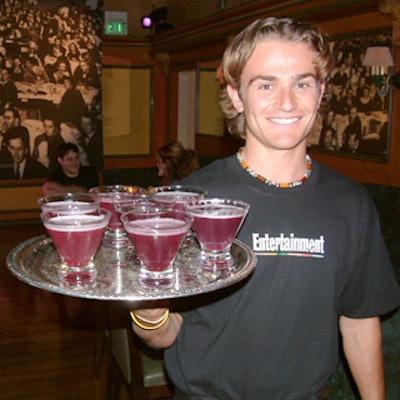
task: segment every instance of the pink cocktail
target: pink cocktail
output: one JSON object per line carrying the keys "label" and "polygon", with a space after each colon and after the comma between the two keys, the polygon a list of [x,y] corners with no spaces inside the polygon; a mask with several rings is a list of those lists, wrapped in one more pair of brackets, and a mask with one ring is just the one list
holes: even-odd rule
{"label": "pink cocktail", "polygon": [[161,205],[167,205],[173,207],[177,209],[185,210],[188,203],[198,200],[204,197],[207,193],[204,189],[195,186],[175,185],[165,186],[156,187],[152,188],[150,195],[151,199],[155,202]]}
{"label": "pink cocktail", "polygon": [[[187,204],[202,199],[207,195],[207,191],[198,186],[182,185],[169,185],[165,186],[153,187],[150,193],[150,198],[156,203],[160,205],[170,207],[178,210],[187,211]],[[186,248],[190,248],[195,242],[194,236],[191,229],[186,236],[183,244]]]}
{"label": "pink cocktail", "polygon": [[241,201],[226,199],[215,199],[203,199],[197,202],[189,204],[189,212],[193,217],[193,229],[196,234],[201,247],[200,263],[203,267],[212,271],[228,268],[232,266],[233,260],[229,250],[233,241],[236,236],[247,213],[250,205]]}
{"label": "pink cocktail", "polygon": [[125,229],[134,247],[141,264],[139,279],[143,286],[150,288],[166,288],[174,285],[174,279],[173,262],[190,227],[192,222],[192,217],[186,213],[178,210],[167,210],[164,208],[158,208],[153,205],[144,206],[140,205],[135,209],[126,213],[121,216]]}
{"label": "pink cocktail", "polygon": [[128,204],[135,201],[135,198],[144,194],[144,189],[136,186],[116,185],[107,185],[91,188],[89,192],[97,197],[100,203],[100,206],[110,211],[111,215],[110,221],[104,236],[104,245],[110,247],[114,247],[118,248],[127,246],[129,242],[120,220],[119,214],[117,211],[117,205]]}
{"label": "pink cocktail", "polygon": [[61,259],[61,265],[60,276],[64,282],[71,284],[84,284],[93,283],[96,273],[93,263],[94,257],[99,247],[111,215],[109,211],[104,209],[83,207],[78,211],[74,210],[72,211],[66,206],[62,211],[59,207],[55,213],[54,210],[42,212],[41,217],[44,225],[51,238],[56,249]]}

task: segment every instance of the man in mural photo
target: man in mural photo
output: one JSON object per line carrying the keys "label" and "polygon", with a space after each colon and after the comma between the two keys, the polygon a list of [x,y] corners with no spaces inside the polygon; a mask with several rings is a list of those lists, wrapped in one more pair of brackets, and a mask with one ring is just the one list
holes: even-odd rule
{"label": "man in mural photo", "polygon": [[19,126],[9,129],[6,141],[7,148],[11,156],[12,162],[9,168],[0,169],[0,177],[4,179],[18,179],[41,178],[45,178],[47,175],[47,169],[39,162],[30,156],[29,151],[29,137],[23,127]]}
{"label": "man in mural photo", "polygon": [[97,71],[94,63],[89,63],[89,61],[83,58],[80,59],[79,66],[75,70],[73,76],[74,82],[76,86],[99,88],[99,79]]}
{"label": "man in mural photo", "polygon": [[61,122],[67,122],[72,123],[76,125],[80,124],[82,115],[83,115],[86,109],[84,100],[81,93],[74,85],[71,78],[64,77],[64,81],[65,91],[61,99],[59,107],[59,116]]}
{"label": "man in mural photo", "polygon": [[1,95],[1,99],[0,103],[4,111],[8,107],[15,107],[18,101],[17,94],[17,89],[15,84],[11,77],[10,71],[6,68],[1,69],[1,83],[2,88]]}
{"label": "man in mural photo", "polygon": [[[11,156],[8,150],[7,145],[7,139],[9,135],[10,130],[15,127],[20,127],[20,131],[23,132],[24,137],[29,137],[29,133],[27,128],[21,126],[21,120],[19,112],[16,108],[9,108],[4,111],[3,118],[3,122],[1,126],[0,133],[0,164],[4,165],[11,161]],[[29,139],[28,141],[28,148],[29,146]]]}
{"label": "man in mural photo", "polygon": [[98,171],[101,171],[103,167],[103,157],[102,159],[103,147],[102,138],[101,121],[95,119],[93,115],[94,114],[86,113],[82,117],[80,126],[82,134],[81,142],[83,146],[86,151],[88,158],[89,164]]}

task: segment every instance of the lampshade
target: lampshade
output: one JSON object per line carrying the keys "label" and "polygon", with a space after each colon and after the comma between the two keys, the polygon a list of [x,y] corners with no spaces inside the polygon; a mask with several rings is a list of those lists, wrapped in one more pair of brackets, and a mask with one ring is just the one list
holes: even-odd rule
{"label": "lampshade", "polygon": [[368,47],[363,61],[363,66],[385,66],[389,67],[394,66],[393,59],[389,47],[381,46],[375,46],[371,47]]}

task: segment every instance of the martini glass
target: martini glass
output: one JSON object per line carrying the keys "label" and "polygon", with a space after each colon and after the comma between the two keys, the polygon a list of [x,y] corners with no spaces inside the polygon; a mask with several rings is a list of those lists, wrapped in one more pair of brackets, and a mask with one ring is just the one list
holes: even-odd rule
{"label": "martini glass", "polygon": [[205,197],[208,193],[202,188],[197,186],[181,185],[171,185],[167,186],[161,186],[152,188],[149,194],[151,199],[156,203],[162,205],[166,205],[171,206],[177,209],[185,210],[188,203],[198,200]]}
{"label": "martini glass", "polygon": [[232,243],[244,220],[250,207],[248,203],[241,201],[229,199],[215,198],[210,199],[202,199],[188,205],[188,211],[193,217],[193,229],[195,232],[201,248],[200,257],[200,265],[207,270],[215,272],[228,269],[233,265],[233,259],[230,250]]}
{"label": "martini glass", "polygon": [[73,208],[68,202],[64,202],[64,207],[59,205],[55,208],[43,209],[41,215],[41,219],[46,229],[52,240],[58,254],[61,260],[61,267],[59,273],[60,280],[68,285],[81,286],[91,285],[95,282],[96,274],[96,270],[93,261],[95,255],[100,245],[104,233],[111,217],[111,212],[105,209],[96,207],[89,203],[74,204]]}
{"label": "martini glass", "polygon": [[123,227],[116,209],[116,206],[130,203],[138,196],[144,195],[145,189],[136,186],[118,185],[107,185],[90,188],[89,193],[94,195],[98,198],[101,207],[108,209],[111,213],[111,218],[103,239],[104,246],[114,248],[122,248],[129,245],[129,240]]}
{"label": "martini glass", "polygon": [[145,205],[143,204],[136,207],[130,211],[121,215],[121,219],[124,225],[126,231],[134,247],[140,262],[139,282],[144,288],[153,289],[164,289],[173,286],[175,282],[175,277],[173,263],[185,237],[191,226],[193,218],[187,213],[183,211],[160,207],[153,204]]}
{"label": "martini glass", "polygon": [[[198,186],[182,185],[171,185],[165,186],[153,187],[150,192],[150,198],[156,203],[164,206],[168,206],[180,210],[186,210],[188,202],[193,202],[202,199],[207,195],[207,191]],[[193,246],[195,239],[192,230],[189,230],[182,245],[189,249]]]}
{"label": "martini glass", "polygon": [[52,195],[46,196],[39,198],[38,203],[42,211],[51,211],[64,210],[68,208],[72,211],[74,208],[78,213],[79,209],[84,210],[84,212],[87,212],[87,207],[79,208],[83,205],[89,206],[90,205],[96,208],[99,206],[99,199],[95,196],[91,194],[85,193],[69,193],[65,194],[57,195]]}

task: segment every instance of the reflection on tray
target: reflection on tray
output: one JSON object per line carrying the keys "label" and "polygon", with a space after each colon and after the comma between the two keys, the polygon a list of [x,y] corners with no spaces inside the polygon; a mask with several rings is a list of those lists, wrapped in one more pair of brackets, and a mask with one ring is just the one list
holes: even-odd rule
{"label": "reflection on tray", "polygon": [[39,236],[22,243],[13,249],[7,256],[7,264],[9,269],[18,279],[40,289],[76,297],[106,300],[127,300],[131,301],[144,300],[153,300],[189,296],[213,291],[231,285],[244,279],[252,272],[256,264],[256,257],[250,248],[241,241],[235,240],[231,248],[234,264],[230,270],[216,274],[203,270],[198,264],[199,248],[197,244],[182,248],[174,263],[176,274],[175,285],[169,289],[159,290],[150,290],[142,288],[138,282],[138,275],[139,263],[132,248],[115,249],[102,246],[96,255],[95,262],[97,273],[95,284],[91,287],[73,287],[64,285],[58,276],[60,261],[51,240],[46,236]]}

